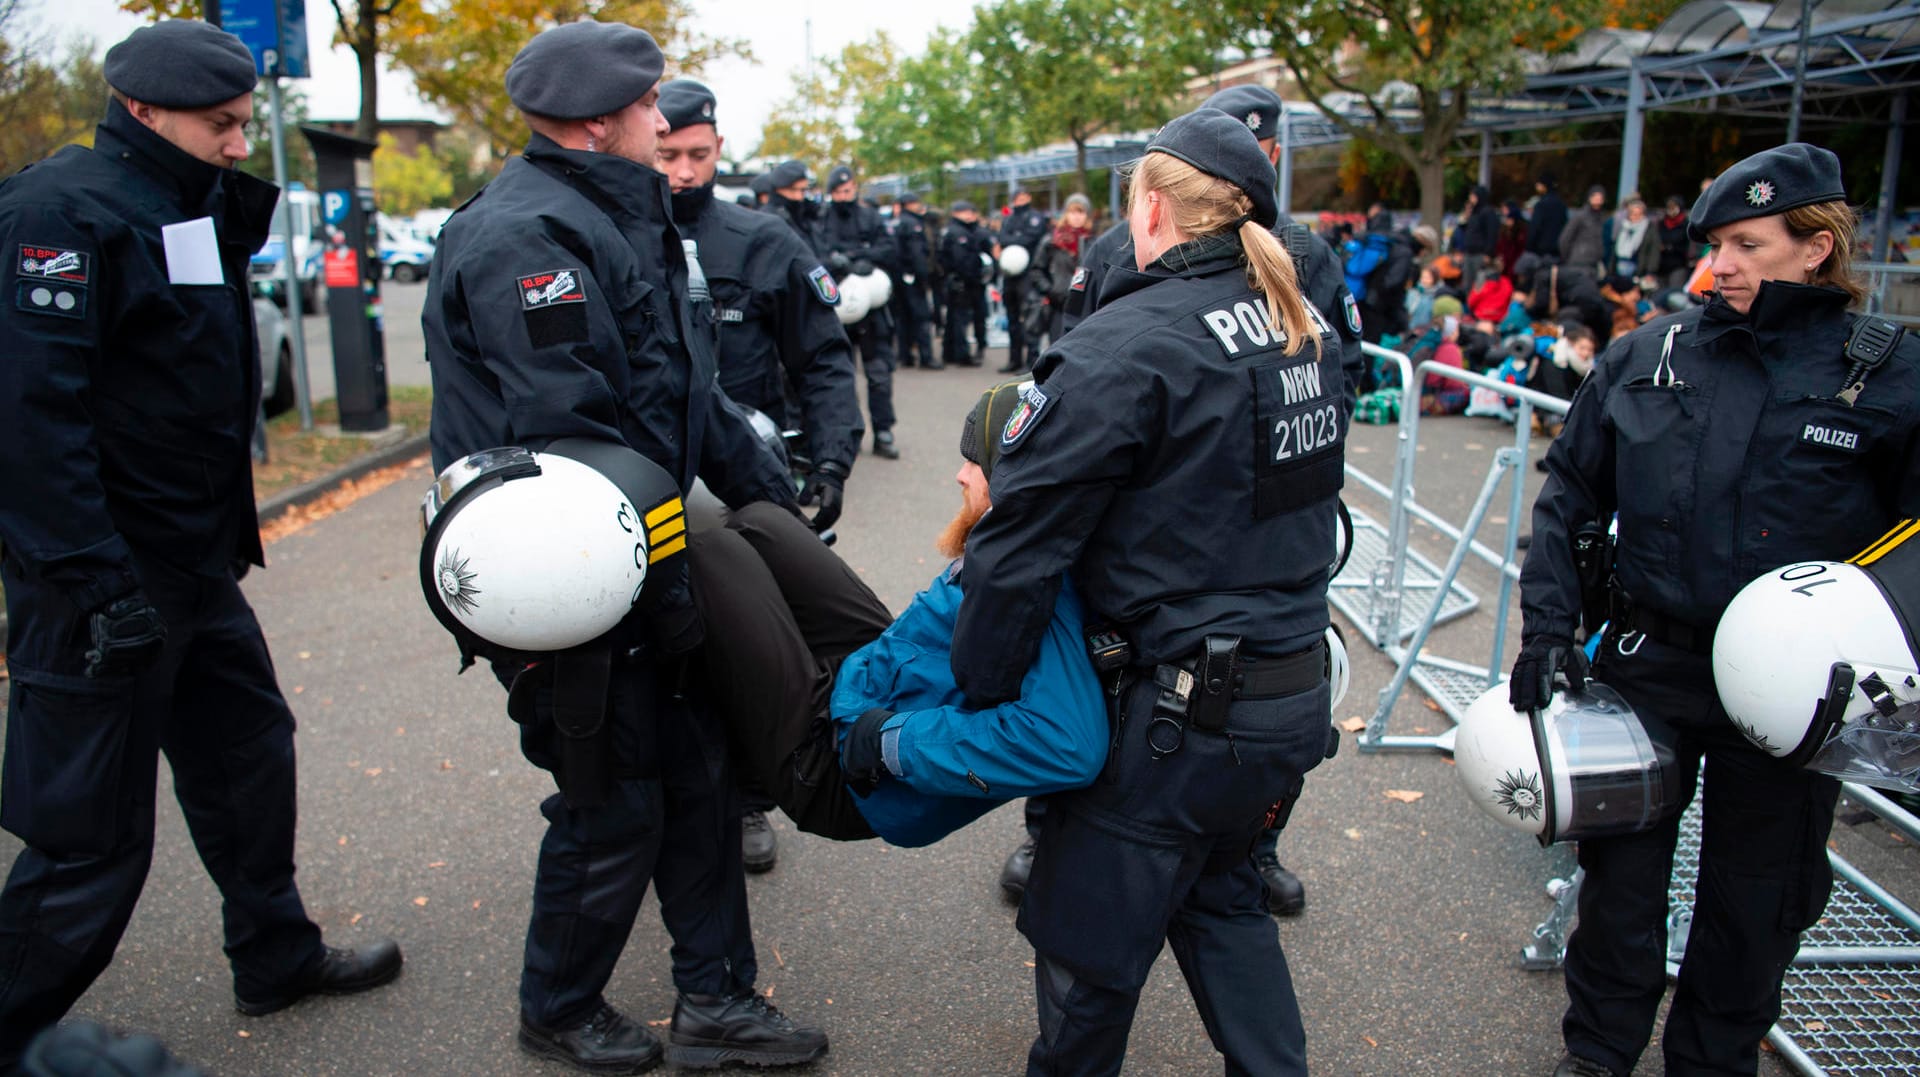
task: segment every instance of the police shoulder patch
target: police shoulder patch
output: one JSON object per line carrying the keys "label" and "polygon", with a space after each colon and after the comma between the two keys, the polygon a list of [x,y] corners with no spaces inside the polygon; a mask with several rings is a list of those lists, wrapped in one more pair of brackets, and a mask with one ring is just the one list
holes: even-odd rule
{"label": "police shoulder patch", "polygon": [[537,348],[589,340],[589,324],[583,275],[578,268],[564,268],[514,276],[515,282],[530,343]]}
{"label": "police shoulder patch", "polygon": [[517,282],[524,310],[530,311],[563,303],[585,303],[586,297],[579,270],[566,268],[519,276]]}
{"label": "police shoulder patch", "polygon": [[85,317],[92,257],[89,253],[69,248],[35,244],[20,244],[16,261],[16,308],[22,311],[79,319]]}
{"label": "police shoulder patch", "polygon": [[1082,266],[1076,268],[1070,284],[1069,291],[1082,292],[1086,290],[1090,274],[1087,267]]}
{"label": "police shoulder patch", "polygon": [[1359,337],[1362,333],[1362,327],[1361,316],[1356,302],[1351,293],[1344,294],[1343,301],[1347,325],[1354,337]]}
{"label": "police shoulder patch", "polygon": [[837,307],[840,301],[840,296],[834,279],[825,267],[817,265],[807,272],[807,277],[816,295],[826,306]]}
{"label": "police shoulder patch", "polygon": [[1056,398],[1050,395],[1037,383],[1029,381],[1020,386],[1020,399],[1004,426],[1000,436],[1000,451],[1004,453],[1014,450],[1031,434]]}

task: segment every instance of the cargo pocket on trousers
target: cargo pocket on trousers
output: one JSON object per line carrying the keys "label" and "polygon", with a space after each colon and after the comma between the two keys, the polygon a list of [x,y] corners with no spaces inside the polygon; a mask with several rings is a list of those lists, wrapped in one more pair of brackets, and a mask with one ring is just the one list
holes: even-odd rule
{"label": "cargo pocket on trousers", "polygon": [[112,849],[125,822],[126,804],[122,770],[133,706],[132,688],[88,690],[49,687],[18,678],[11,685],[3,770],[0,774],[0,826],[40,851],[60,856],[103,855]]}

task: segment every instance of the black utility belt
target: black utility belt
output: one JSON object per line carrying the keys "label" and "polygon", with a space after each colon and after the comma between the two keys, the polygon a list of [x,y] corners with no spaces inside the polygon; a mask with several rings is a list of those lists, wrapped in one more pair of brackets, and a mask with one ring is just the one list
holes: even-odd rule
{"label": "black utility belt", "polygon": [[1614,630],[1616,635],[1640,634],[1674,648],[1703,656],[1711,654],[1714,633],[1711,628],[1704,628],[1645,607],[1636,605],[1622,593],[1616,591],[1612,597]]}
{"label": "black utility belt", "polygon": [[[1324,641],[1292,654],[1270,659],[1239,656],[1231,693],[1233,699],[1259,700],[1289,696],[1316,687],[1327,675],[1327,651]],[[1191,658],[1179,662],[1160,664],[1153,669],[1154,682],[1165,690],[1177,688],[1183,673],[1189,686],[1197,688],[1201,658]]]}

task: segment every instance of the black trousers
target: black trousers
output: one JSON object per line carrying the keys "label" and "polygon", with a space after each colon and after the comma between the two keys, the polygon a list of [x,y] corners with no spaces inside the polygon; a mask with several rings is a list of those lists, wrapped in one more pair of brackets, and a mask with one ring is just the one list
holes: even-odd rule
{"label": "black trousers", "polygon": [[1030,365],[1027,349],[1027,332],[1025,322],[1026,278],[1022,275],[1003,277],[1002,293],[1009,334],[1009,364],[1019,368],[1024,368]]}
{"label": "black trousers", "polygon": [[892,378],[894,367],[893,338],[893,323],[885,308],[872,313],[848,329],[848,334],[858,353],[867,384],[867,403],[871,425],[876,433],[890,431],[897,421],[892,398]]}
{"label": "black trousers", "polygon": [[899,366],[930,365],[938,358],[933,348],[931,302],[924,281],[917,280],[912,283],[896,282],[895,290],[894,314],[897,326],[897,357]]}
{"label": "black trousers", "polygon": [[[984,323],[984,311],[976,311],[976,297],[980,286],[966,282],[958,282],[950,285],[947,295],[945,330],[943,338],[943,357],[946,363],[967,363],[976,352],[969,350],[966,338],[969,326]],[[983,348],[985,335],[983,327],[977,334]]]}
{"label": "black trousers", "polygon": [[990,304],[989,299],[989,284],[986,280],[969,285],[972,292],[972,321],[977,353],[984,353],[988,345],[989,334],[988,321]]}
{"label": "black trousers", "polygon": [[699,656],[699,675],[710,688],[713,714],[720,719],[732,754],[747,780],[766,793],[802,830],[842,841],[874,836],[841,778],[837,741],[829,714],[834,674],[845,657],[879,636],[891,623],[891,615],[867,585],[790,512],[763,502],[735,511],[723,528],[695,528],[689,542],[695,596],[707,631]]}
{"label": "black trousers", "polygon": [[85,616],[54,590],[25,578],[12,560],[1,563],[7,599],[11,674],[0,823],[25,842],[0,895],[0,1073],[10,1069],[35,1033],[59,1020],[107,966],[136,906],[153,855],[158,756],[164,751],[194,846],[222,897],[224,945],[238,991],[254,997],[269,995],[305,974],[323,956],[320,931],[307,917],[294,878],[295,784],[294,719],[279,689],[259,623],[231,575],[195,575],[136,554],[136,572],[169,631],[159,662],[137,679],[115,682],[86,679],[82,672],[88,637]]}
{"label": "black trousers", "polygon": [[[1607,638],[1598,656],[1594,676],[1618,691],[1648,722],[1649,733],[1671,742],[1685,771],[1689,794],[1698,780],[1705,814],[1692,925],[1662,1040],[1667,1075],[1755,1074],[1759,1044],[1778,1017],[1784,971],[1797,950],[1800,932],[1819,920],[1831,891],[1831,872],[1824,847],[1832,826],[1838,782],[1755,749],[1736,729],[1719,704],[1709,660],[1638,636]],[[1665,961],[1669,885],[1681,811],[1644,833],[1582,841],[1577,852],[1586,875],[1578,898],[1579,924],[1569,941],[1564,974],[1570,1001],[1562,1028],[1568,1050],[1624,1073],[1632,1070],[1649,1040],[1666,984]]]}
{"label": "black trousers", "polygon": [[1280,699],[1235,701],[1229,708],[1225,736],[1188,727],[1177,751],[1157,757],[1147,738],[1156,690],[1150,677],[1138,677],[1114,699],[1117,747],[1106,769],[1091,787],[1048,796],[1044,824],[1017,924],[1035,947],[1039,1034],[1029,1054],[1029,1075],[1119,1073],[1139,994],[1162,945],[1171,946],[1227,1074],[1306,1074],[1304,1031],[1284,954],[1248,852],[1270,809],[1300,787],[1302,776],[1325,757],[1331,703],[1327,684]]}

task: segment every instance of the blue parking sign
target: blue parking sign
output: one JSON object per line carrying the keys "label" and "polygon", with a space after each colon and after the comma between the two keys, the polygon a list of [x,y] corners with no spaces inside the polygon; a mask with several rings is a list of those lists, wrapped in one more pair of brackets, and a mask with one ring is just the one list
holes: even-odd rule
{"label": "blue parking sign", "polygon": [[240,38],[255,58],[257,73],[263,76],[293,78],[305,78],[310,76],[306,20],[306,0],[221,0],[221,27]]}
{"label": "blue parking sign", "polygon": [[344,226],[351,203],[350,191],[342,189],[323,191],[322,198],[322,214],[324,223],[334,226]]}

